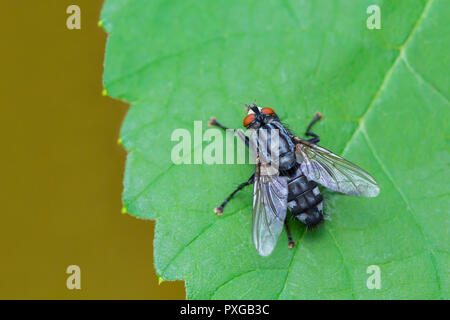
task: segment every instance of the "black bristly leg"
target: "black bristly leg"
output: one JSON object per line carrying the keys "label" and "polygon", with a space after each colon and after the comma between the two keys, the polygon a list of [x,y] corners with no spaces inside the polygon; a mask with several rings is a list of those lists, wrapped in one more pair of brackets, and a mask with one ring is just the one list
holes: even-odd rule
{"label": "black bristly leg", "polygon": [[313,119],[308,126],[306,131],[305,134],[307,136],[313,137],[313,138],[306,140],[311,143],[316,144],[320,141],[320,137],[316,134],[310,131],[313,125],[322,118],[322,114],[320,112],[316,112],[314,117]]}
{"label": "black bristly leg", "polygon": [[290,232],[290,231],[287,220],[284,221],[284,222],[287,234],[288,240],[288,246],[289,248],[293,248],[295,246],[295,242],[293,241],[292,236]]}
{"label": "black bristly leg", "polygon": [[236,193],[245,187],[251,184],[253,184],[254,180],[254,173],[249,179],[249,180],[245,182],[240,184],[223,202],[220,206],[214,209],[214,212],[218,214],[218,215],[222,215],[223,211],[224,208],[227,204],[233,197]]}
{"label": "black bristly leg", "polygon": [[228,130],[230,129],[226,127],[217,122],[217,121],[215,117],[211,117],[208,123],[209,126],[213,127],[215,126],[220,128],[224,130]]}
{"label": "black bristly leg", "polygon": [[[238,191],[251,184],[254,182],[254,174],[245,182],[240,184],[223,202],[220,206],[214,209],[214,212],[218,214],[218,215],[222,215],[224,208],[226,205]],[[216,118],[212,117],[208,123],[208,125],[212,127],[216,127],[220,128],[224,130],[228,130],[239,131],[234,129],[230,129],[217,122]],[[244,141],[247,146],[249,145],[249,138],[242,134],[241,137],[244,137]]]}
{"label": "black bristly leg", "polygon": [[[217,122],[216,118],[212,116],[208,123],[209,126],[213,127],[217,127],[223,129],[224,131],[229,130],[236,132],[241,130],[231,129],[230,129]],[[244,141],[247,146],[249,146],[249,138],[245,136],[245,141]]]}

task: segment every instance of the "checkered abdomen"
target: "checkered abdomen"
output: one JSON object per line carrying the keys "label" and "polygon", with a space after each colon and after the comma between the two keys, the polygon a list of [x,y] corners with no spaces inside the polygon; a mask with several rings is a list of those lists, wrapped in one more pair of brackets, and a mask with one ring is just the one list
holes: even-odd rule
{"label": "checkered abdomen", "polygon": [[317,183],[308,179],[301,171],[299,167],[290,178],[288,182],[288,207],[293,215],[308,227],[314,227],[323,221],[323,197],[321,194]]}

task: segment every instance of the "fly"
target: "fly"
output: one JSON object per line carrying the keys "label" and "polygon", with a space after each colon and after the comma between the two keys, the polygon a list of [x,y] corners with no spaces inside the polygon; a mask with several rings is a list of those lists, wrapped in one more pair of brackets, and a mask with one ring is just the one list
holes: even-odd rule
{"label": "fly", "polygon": [[[250,133],[248,137],[242,130],[234,130],[252,150],[256,157],[255,172],[246,182],[241,183],[214,211],[221,216],[226,205],[238,191],[249,185],[254,183],[253,200],[252,231],[254,244],[259,254],[263,256],[271,255],[284,226],[287,232],[290,248],[295,247],[286,219],[287,210],[308,228],[312,228],[324,221],[323,200],[318,185],[322,185],[331,190],[350,195],[368,197],[376,197],[379,192],[379,188],[374,178],[361,168],[328,150],[317,145],[320,140],[319,136],[311,131],[312,126],[323,117],[317,112],[304,133],[311,139],[303,139],[296,136],[283,125],[273,109],[267,107],[261,108],[255,104],[246,107],[248,112],[243,121],[244,126]],[[267,133],[277,131],[278,143],[271,143]],[[211,118],[209,125],[218,127],[225,130],[229,128],[219,124],[215,118]],[[277,164],[277,169],[273,170],[273,163]]]}

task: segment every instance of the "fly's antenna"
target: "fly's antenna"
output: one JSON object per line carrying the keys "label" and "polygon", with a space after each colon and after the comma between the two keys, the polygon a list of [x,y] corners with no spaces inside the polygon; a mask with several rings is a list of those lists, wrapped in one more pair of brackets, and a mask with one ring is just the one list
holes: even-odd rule
{"label": "fly's antenna", "polygon": [[246,104],[245,103],[245,107],[247,114],[250,109],[250,107]]}

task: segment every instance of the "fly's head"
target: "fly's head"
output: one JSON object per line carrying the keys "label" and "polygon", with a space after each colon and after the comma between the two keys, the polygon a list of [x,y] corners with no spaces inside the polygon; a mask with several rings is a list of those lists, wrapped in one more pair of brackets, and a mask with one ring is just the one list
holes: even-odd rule
{"label": "fly's head", "polygon": [[272,108],[267,107],[263,108],[259,107],[255,104],[251,106],[246,105],[247,115],[243,121],[243,125],[248,129],[258,129],[266,124],[270,123],[275,120],[279,121],[278,117]]}

